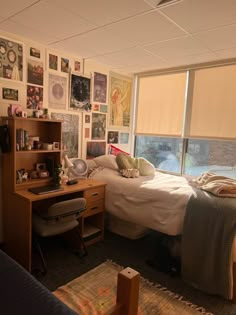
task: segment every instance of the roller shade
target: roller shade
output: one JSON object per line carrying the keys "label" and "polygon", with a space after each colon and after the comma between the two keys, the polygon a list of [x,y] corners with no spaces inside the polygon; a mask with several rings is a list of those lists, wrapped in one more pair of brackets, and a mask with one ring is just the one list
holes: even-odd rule
{"label": "roller shade", "polygon": [[187,111],[185,133],[185,137],[210,138],[216,138],[229,139],[236,138],[236,65],[228,65],[226,66],[221,66],[210,68],[200,69],[191,71],[189,81],[189,91]]}
{"label": "roller shade", "polygon": [[185,96],[186,86],[187,72],[182,72],[180,73],[159,75],[148,77],[140,77],[138,82],[137,99],[136,126],[135,131],[136,135],[143,134],[147,135],[182,136],[183,121],[185,104]]}

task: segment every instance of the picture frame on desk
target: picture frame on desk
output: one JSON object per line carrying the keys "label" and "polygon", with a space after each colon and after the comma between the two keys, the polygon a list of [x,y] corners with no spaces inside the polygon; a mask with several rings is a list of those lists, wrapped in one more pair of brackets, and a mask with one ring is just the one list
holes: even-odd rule
{"label": "picture frame on desk", "polygon": [[60,143],[58,142],[53,142],[53,150],[59,150],[60,148]]}

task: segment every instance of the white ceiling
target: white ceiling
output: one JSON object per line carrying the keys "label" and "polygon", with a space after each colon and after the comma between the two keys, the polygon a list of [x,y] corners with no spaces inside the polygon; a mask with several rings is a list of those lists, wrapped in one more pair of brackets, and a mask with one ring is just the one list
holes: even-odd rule
{"label": "white ceiling", "polygon": [[100,63],[107,65],[117,71],[129,73],[135,73],[145,71],[236,57],[236,0],[181,0],[174,4],[157,9],[148,4],[148,0],[43,0],[39,1],[33,0],[0,0],[0,30],[11,33],[48,45],[52,48],[60,50]]}

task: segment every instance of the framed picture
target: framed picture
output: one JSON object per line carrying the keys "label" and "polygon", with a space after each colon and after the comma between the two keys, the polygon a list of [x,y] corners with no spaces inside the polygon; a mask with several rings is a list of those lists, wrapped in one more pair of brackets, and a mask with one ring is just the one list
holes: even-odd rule
{"label": "framed picture", "polygon": [[108,111],[108,106],[103,104],[100,104],[100,112],[107,113]]}
{"label": "framed picture", "polygon": [[71,66],[71,68],[72,72],[83,73],[83,60],[78,58],[76,60],[75,58],[72,62],[74,63]]}
{"label": "framed picture", "polygon": [[39,49],[32,47],[30,47],[29,53],[31,57],[32,57],[40,59],[41,57],[41,53]]}
{"label": "framed picture", "polygon": [[5,100],[14,101],[18,101],[19,99],[19,93],[18,89],[4,88],[3,86],[2,91],[2,99]]}
{"label": "framed picture", "polygon": [[57,72],[58,68],[58,56],[52,53],[49,53],[48,56],[48,68],[51,70],[56,70]]}
{"label": "framed picture", "polygon": [[117,131],[108,131],[107,142],[109,143],[113,143],[117,144],[118,142],[119,136],[119,132]]}
{"label": "framed picture", "polygon": [[39,85],[43,86],[43,82],[44,72],[43,63],[41,62],[36,61],[32,60],[28,60],[27,65],[27,74],[28,74],[27,78],[27,82],[31,84]]}
{"label": "framed picture", "polygon": [[92,159],[99,156],[107,154],[106,153],[106,142],[98,142],[88,141],[87,144],[86,155],[86,159]]}
{"label": "framed picture", "polygon": [[1,55],[0,64],[0,78],[19,81],[23,81],[23,44],[20,43],[6,38],[0,37],[0,57]]}
{"label": "framed picture", "polygon": [[85,114],[84,122],[87,124],[90,124],[91,118],[90,120],[91,115],[87,114]]}
{"label": "framed picture", "polygon": [[120,144],[128,144],[129,142],[129,133],[124,133],[120,132],[119,136]]}
{"label": "framed picture", "polygon": [[43,107],[43,89],[44,88],[35,86],[27,85],[27,107],[28,109],[41,110]]}
{"label": "framed picture", "polygon": [[64,72],[68,73],[69,71],[69,59],[63,58],[61,58],[61,71]]}
{"label": "framed picture", "polygon": [[106,128],[106,114],[96,113],[92,113],[92,140],[105,140]]}
{"label": "framed picture", "polygon": [[65,110],[67,109],[68,91],[68,82],[67,77],[61,76],[54,74],[49,73],[48,88],[48,94],[49,108]]}
{"label": "framed picture", "polygon": [[95,72],[94,71],[93,84],[93,101],[95,102],[106,103],[107,101],[107,75]]}
{"label": "framed picture", "polygon": [[53,150],[59,150],[60,148],[60,143],[58,142],[53,142]]}
{"label": "framed picture", "polygon": [[76,158],[78,157],[79,143],[79,115],[74,115],[68,114],[51,112],[51,117],[52,119],[56,119],[63,120],[62,127],[62,142],[61,146],[66,152],[69,158]]}
{"label": "framed picture", "polygon": [[41,171],[46,170],[46,163],[37,163],[36,166],[36,171],[39,171],[37,172]]}
{"label": "framed picture", "polygon": [[109,125],[117,128],[128,127],[130,126],[130,117],[131,101],[132,83],[132,79],[127,77],[122,76],[118,74],[111,72],[110,75],[110,85],[109,98],[110,112],[110,116]]}
{"label": "framed picture", "polygon": [[70,105],[70,109],[90,111],[91,110],[90,97],[90,78],[85,77],[72,74],[71,77],[71,94]]}

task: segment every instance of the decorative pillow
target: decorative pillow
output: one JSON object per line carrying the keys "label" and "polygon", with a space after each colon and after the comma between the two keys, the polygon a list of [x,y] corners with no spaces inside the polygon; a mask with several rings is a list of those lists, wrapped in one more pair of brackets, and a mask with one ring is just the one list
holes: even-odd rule
{"label": "decorative pillow", "polygon": [[118,148],[113,145],[110,145],[108,150],[108,154],[111,155],[117,156],[120,152],[126,155],[130,155],[130,154]]}
{"label": "decorative pillow", "polygon": [[118,166],[116,162],[116,157],[113,155],[104,155],[94,158],[94,162],[95,162],[97,166],[99,166],[116,170],[118,170]]}
{"label": "decorative pillow", "polygon": [[120,170],[121,175],[127,178],[135,178],[139,177],[139,170],[137,169],[124,169]]}
{"label": "decorative pillow", "polygon": [[116,161],[119,169],[121,170],[126,169],[132,169],[137,168],[136,165],[136,159],[129,156],[125,154],[120,152],[116,157]]}
{"label": "decorative pillow", "polygon": [[143,176],[154,175],[155,171],[155,168],[153,164],[148,161],[144,158],[141,157],[137,159],[138,161],[138,165],[137,165],[141,176]]}
{"label": "decorative pillow", "polygon": [[89,169],[96,168],[97,166],[97,165],[94,160],[95,159],[90,159],[86,160],[86,162],[88,166]]}

